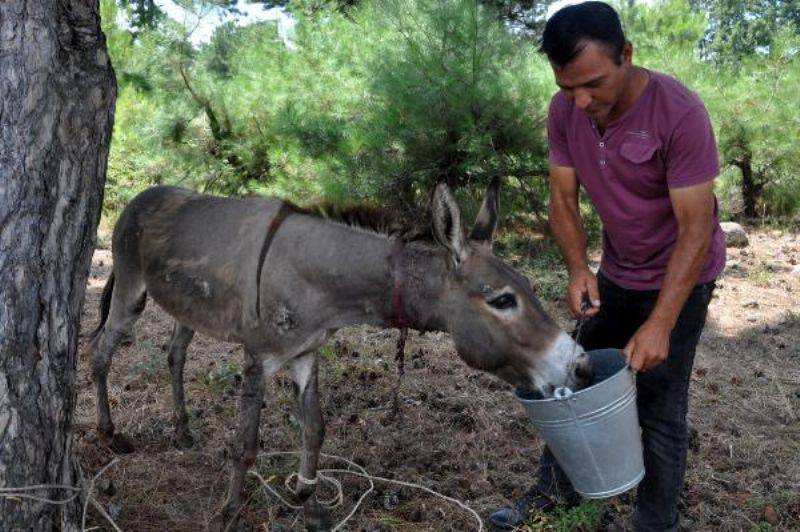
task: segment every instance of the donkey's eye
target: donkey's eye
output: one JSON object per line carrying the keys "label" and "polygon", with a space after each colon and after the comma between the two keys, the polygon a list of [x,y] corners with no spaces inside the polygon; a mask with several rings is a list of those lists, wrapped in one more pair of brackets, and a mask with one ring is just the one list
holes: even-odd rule
{"label": "donkey's eye", "polygon": [[502,310],[506,310],[516,308],[517,302],[514,294],[508,293],[504,293],[488,301],[488,304],[497,309]]}

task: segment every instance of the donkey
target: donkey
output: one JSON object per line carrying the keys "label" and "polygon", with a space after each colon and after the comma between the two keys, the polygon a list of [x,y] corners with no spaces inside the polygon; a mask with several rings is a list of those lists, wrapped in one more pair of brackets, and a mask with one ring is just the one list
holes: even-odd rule
{"label": "donkey", "polygon": [[207,196],[175,187],[153,187],[136,196],[123,211],[113,232],[113,270],[101,297],[101,321],[91,341],[93,379],[96,386],[98,432],[118,453],[134,450],[122,435],[115,434],[108,403],[107,377],[113,353],[122,339],[130,335],[148,294],[176,320],[168,350],[174,404],[176,441],[191,444],[183,387],[185,353],[195,331],[244,346],[244,366],[239,418],[232,456],[233,464],[227,500],[214,526],[232,526],[240,509],[244,475],[256,460],[259,420],[266,378],[285,365],[289,366],[302,426],[302,450],[295,494],[302,503],[308,529],[327,529],[328,519],[315,494],[318,459],[324,436],[324,424],[318,401],[318,350],[338,328],[358,324],[442,331],[452,334],[459,355],[469,366],[492,373],[511,384],[532,387],[549,396],[556,385],[579,386],[590,377],[588,359],[581,348],[543,311],[528,280],[492,254],[492,241],[498,219],[498,180],[489,186],[472,232],[466,238],[459,209],[446,184],[437,185],[430,199],[431,227],[427,238],[400,235],[378,222],[368,223],[351,214],[329,217],[275,199],[253,198],[241,200]]}

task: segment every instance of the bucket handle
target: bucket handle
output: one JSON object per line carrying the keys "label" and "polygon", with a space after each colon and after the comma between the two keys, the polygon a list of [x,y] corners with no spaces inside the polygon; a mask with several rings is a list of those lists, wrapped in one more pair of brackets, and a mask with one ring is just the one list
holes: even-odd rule
{"label": "bucket handle", "polygon": [[[598,479],[605,485],[606,479],[601,470],[594,454],[591,450],[587,436],[585,432],[585,428],[581,423],[572,403],[566,402],[567,406],[570,412],[574,426],[578,432],[585,451],[585,456],[589,459]],[[560,401],[564,401],[572,397],[573,393],[571,389],[567,387],[560,387],[553,391],[555,398]]]}

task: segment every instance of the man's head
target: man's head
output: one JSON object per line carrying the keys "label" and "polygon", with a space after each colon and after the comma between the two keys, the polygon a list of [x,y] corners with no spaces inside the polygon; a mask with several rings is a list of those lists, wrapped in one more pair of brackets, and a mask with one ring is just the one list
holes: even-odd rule
{"label": "man's head", "polygon": [[619,17],[612,7],[602,2],[591,1],[566,7],[555,13],[548,21],[544,30],[541,47],[551,63],[557,83],[577,106],[598,122],[606,121],[619,110],[618,106],[630,85],[632,69],[632,46],[625,38]]}

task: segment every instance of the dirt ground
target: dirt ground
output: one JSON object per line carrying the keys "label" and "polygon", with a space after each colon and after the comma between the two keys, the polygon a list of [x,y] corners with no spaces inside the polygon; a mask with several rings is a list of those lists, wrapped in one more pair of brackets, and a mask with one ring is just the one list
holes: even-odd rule
{"label": "dirt ground", "polygon": [[[692,446],[681,509],[687,530],[800,530],[800,273],[791,272],[800,261],[800,236],[796,232],[760,231],[751,233],[749,247],[729,250],[729,265],[718,285],[698,352],[691,387]],[[392,389],[398,379],[394,357],[397,331],[358,327],[340,331],[322,351],[321,402],[328,426],[323,452],[356,461],[372,475],[416,483],[463,502],[483,517],[523,492],[533,478],[541,442],[507,386],[489,375],[470,370],[459,360],[447,335],[410,333],[406,351],[406,374],[401,383],[399,417],[391,417]],[[172,445],[172,404],[165,349],[173,321],[151,301],[137,325],[136,342],[116,354],[109,379],[112,414],[116,427],[135,443],[136,453],[118,456],[119,461],[100,478],[98,500],[124,531],[194,531],[204,529],[224,499],[229,473],[228,448],[236,426],[241,348],[197,335],[188,352],[185,375],[187,401],[195,443],[189,450]],[[379,482],[344,528],[351,531],[476,530],[478,525],[468,511],[421,490]],[[115,456],[97,437],[94,429],[95,401],[85,343],[97,320],[98,298],[111,266],[110,250],[100,249],[94,257],[83,316],[79,366],[75,445],[85,476],[91,477]],[[298,462],[293,456],[269,457],[267,452],[299,450],[300,434],[293,414],[290,379],[282,371],[268,384],[261,424],[259,473],[279,490]],[[242,515],[246,530],[302,530],[302,517],[258,488],[256,478],[249,478],[250,499]],[[531,521],[525,530],[578,529],[623,529],[629,525],[630,505],[625,497],[607,501],[603,522],[544,518]],[[337,475],[344,487],[344,505],[332,511],[333,523],[341,522],[367,487],[367,481],[351,475]],[[561,300],[542,302],[569,329]],[[112,530],[96,511],[90,512],[90,524],[104,530]],[[347,467],[335,459],[323,459],[322,468]],[[604,513],[597,504],[584,512]]]}

